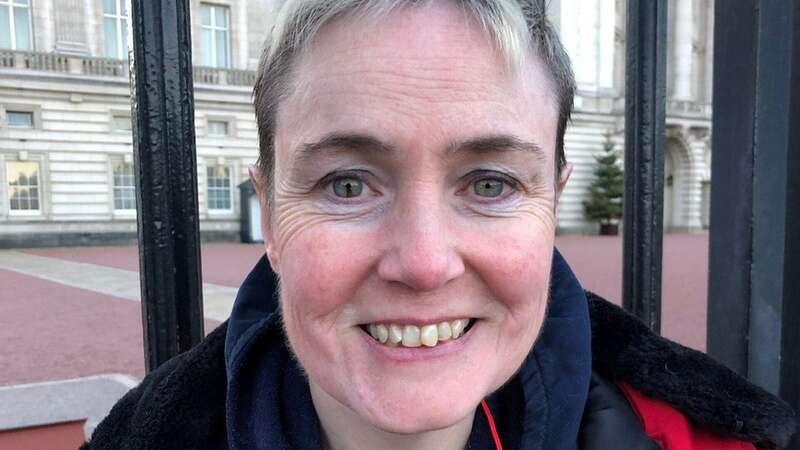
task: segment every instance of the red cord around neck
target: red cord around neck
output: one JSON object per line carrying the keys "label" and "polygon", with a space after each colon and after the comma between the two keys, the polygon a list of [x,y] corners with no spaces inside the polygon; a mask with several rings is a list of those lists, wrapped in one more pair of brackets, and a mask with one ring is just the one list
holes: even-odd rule
{"label": "red cord around neck", "polygon": [[486,416],[493,439],[497,450],[502,450],[502,446],[493,417],[486,401],[482,399],[481,405]]}

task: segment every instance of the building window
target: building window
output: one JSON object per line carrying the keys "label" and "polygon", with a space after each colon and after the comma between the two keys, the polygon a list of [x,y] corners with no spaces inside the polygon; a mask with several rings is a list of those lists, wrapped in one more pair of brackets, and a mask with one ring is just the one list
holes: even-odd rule
{"label": "building window", "polygon": [[230,67],[229,45],[229,7],[202,3],[201,8],[202,52],[203,62],[205,66],[226,68]]}
{"label": "building window", "polygon": [[133,167],[132,163],[118,162],[113,167],[113,186],[114,210],[136,210],[135,191],[135,185]]}
{"label": "building window", "polygon": [[111,119],[111,127],[112,131],[132,131],[132,122],[131,116],[125,115],[113,115]]}
{"label": "building window", "polygon": [[23,50],[32,50],[32,43],[31,22],[29,0],[0,0],[0,48]]}
{"label": "building window", "polygon": [[8,191],[9,197],[9,208],[12,213],[39,213],[40,209],[40,204],[39,165],[37,162],[7,162],[7,176],[9,187]]}
{"label": "building window", "polygon": [[229,125],[227,121],[217,120],[207,120],[207,134],[210,136],[227,136],[229,133]]}
{"label": "building window", "polygon": [[232,211],[231,171],[230,167],[221,165],[207,166],[207,204],[209,210],[222,211]]}
{"label": "building window", "polygon": [[33,128],[34,122],[33,116],[33,112],[27,111],[6,111],[7,122],[9,127],[24,128]]}
{"label": "building window", "polygon": [[127,38],[127,12],[125,8],[125,0],[104,0],[104,27],[105,49],[105,56],[110,58],[121,59],[127,58],[128,49]]}

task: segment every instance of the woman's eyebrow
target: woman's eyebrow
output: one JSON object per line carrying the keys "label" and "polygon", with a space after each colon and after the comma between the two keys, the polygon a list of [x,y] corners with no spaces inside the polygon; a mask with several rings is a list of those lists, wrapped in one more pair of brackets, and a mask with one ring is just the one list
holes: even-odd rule
{"label": "woman's eyebrow", "polygon": [[322,153],[346,151],[360,153],[389,153],[395,150],[393,146],[384,142],[377,138],[366,134],[351,132],[334,132],[326,135],[318,141],[310,143],[303,144],[298,148],[295,159],[296,163],[300,164],[316,158]]}
{"label": "woman's eyebrow", "polygon": [[447,154],[456,154],[465,152],[479,154],[494,153],[517,152],[531,154],[540,162],[547,162],[547,156],[541,146],[534,142],[530,141],[525,141],[512,135],[501,134],[481,136],[450,144]]}

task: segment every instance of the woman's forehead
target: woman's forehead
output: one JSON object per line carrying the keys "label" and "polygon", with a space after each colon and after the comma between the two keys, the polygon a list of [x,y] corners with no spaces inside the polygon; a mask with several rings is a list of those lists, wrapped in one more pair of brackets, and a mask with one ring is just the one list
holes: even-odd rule
{"label": "woman's forehead", "polygon": [[557,121],[557,104],[551,85],[537,59],[532,57],[524,73],[512,73],[484,31],[464,18],[462,12],[444,6],[423,12],[412,8],[396,12],[379,23],[366,26],[342,19],[325,27],[295,66],[291,93],[282,103],[277,115],[276,149],[295,149],[311,140],[315,141],[330,133],[349,131],[369,132],[387,140],[399,142],[415,136],[427,140],[439,138],[444,142],[468,139],[478,135],[506,134],[538,142],[541,147],[553,152]]}

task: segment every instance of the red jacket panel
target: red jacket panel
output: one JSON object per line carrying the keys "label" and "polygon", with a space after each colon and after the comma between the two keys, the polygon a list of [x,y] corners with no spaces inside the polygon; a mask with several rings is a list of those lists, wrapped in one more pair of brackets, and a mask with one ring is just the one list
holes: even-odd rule
{"label": "red jacket panel", "polygon": [[646,434],[665,450],[756,450],[752,443],[733,438],[719,436],[701,428],[695,425],[680,412],[665,402],[648,397],[626,383],[617,383],[643,424]]}

